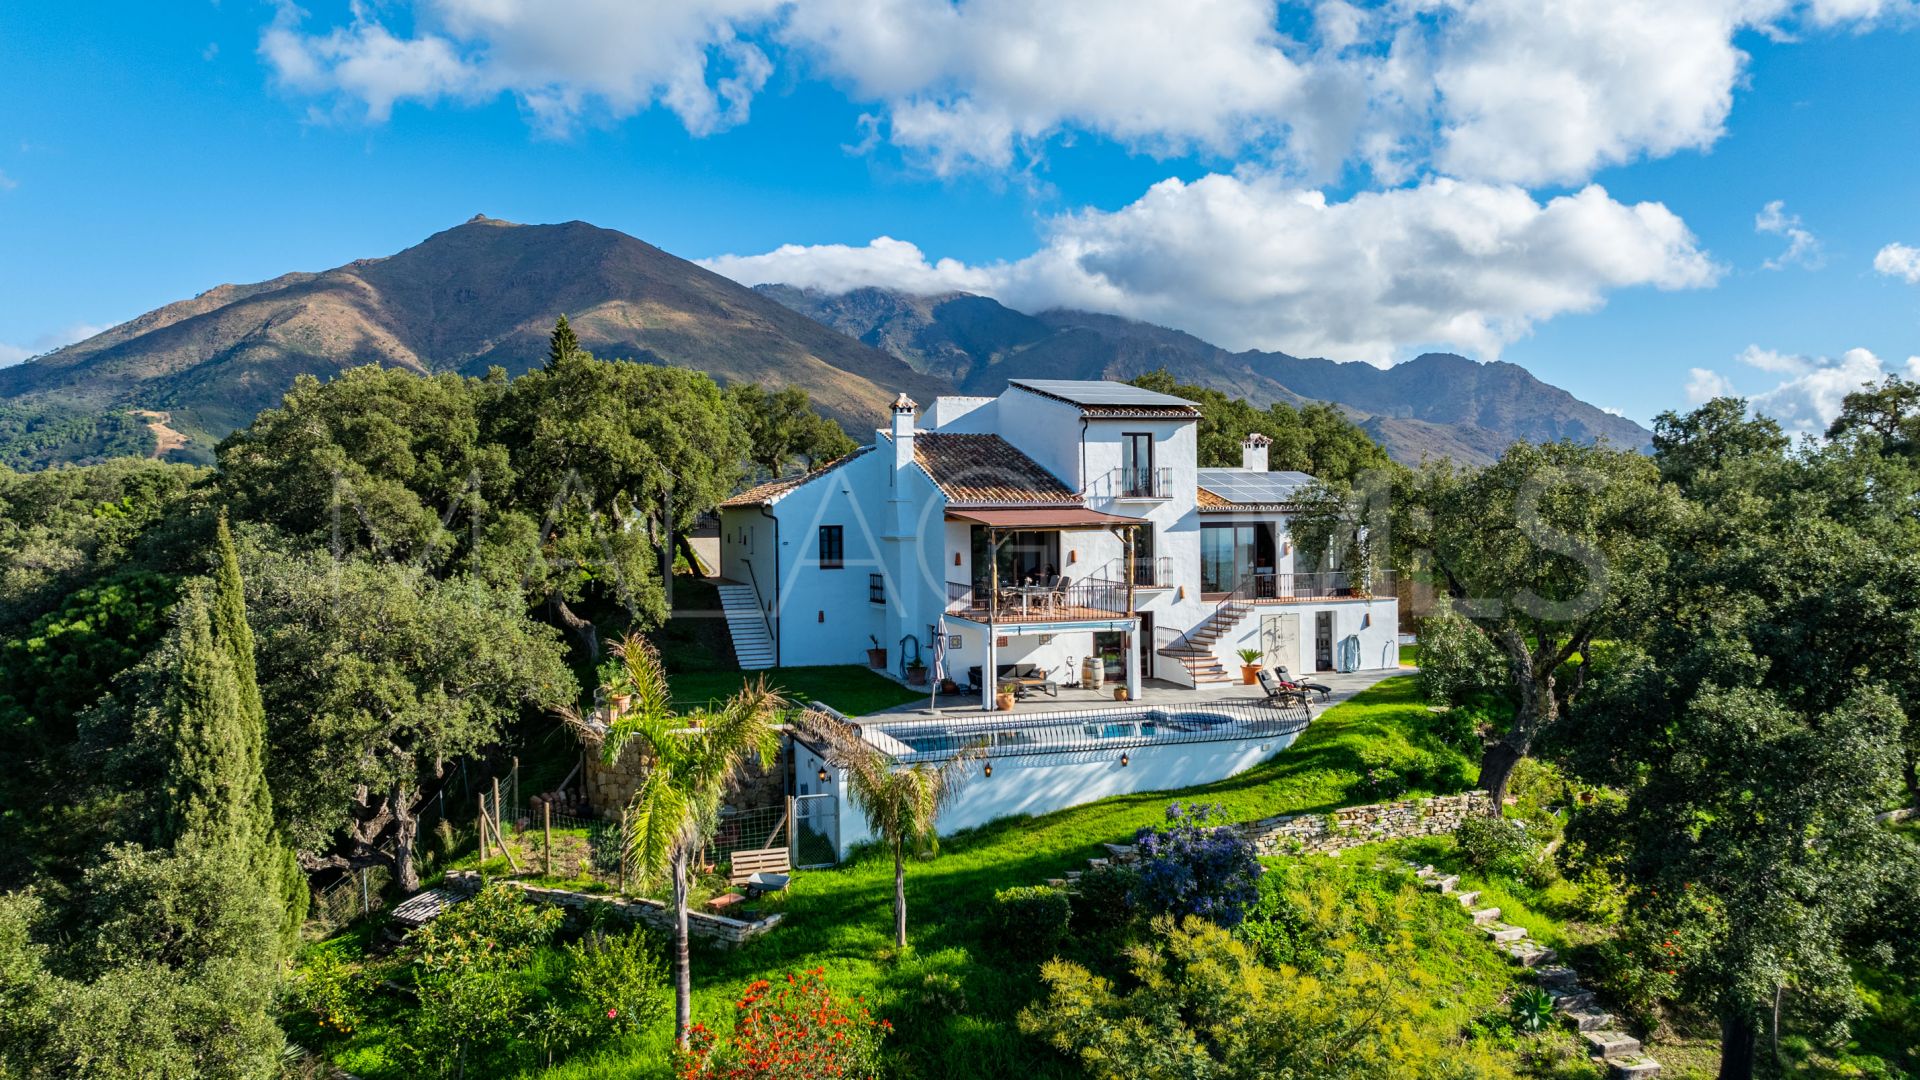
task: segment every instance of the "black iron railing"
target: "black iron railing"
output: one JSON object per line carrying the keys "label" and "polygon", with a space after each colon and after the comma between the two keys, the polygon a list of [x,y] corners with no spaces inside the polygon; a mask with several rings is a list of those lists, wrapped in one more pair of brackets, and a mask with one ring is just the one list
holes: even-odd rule
{"label": "black iron railing", "polygon": [[1076,620],[1130,615],[1128,583],[1102,577],[1048,584],[1002,586],[996,591],[986,583],[966,584],[948,581],[948,614],[987,623],[1022,623]]}
{"label": "black iron railing", "polygon": [[993,757],[1079,752],[1108,751],[1117,754],[1129,749],[1166,744],[1288,738],[1305,730],[1313,717],[1309,706],[1294,704],[1275,706],[1251,701],[1183,706],[1137,705],[1039,714],[1010,714],[995,719],[974,721],[929,720],[866,725],[877,736],[872,740],[903,763],[942,760],[970,751]]}
{"label": "black iron railing", "polygon": [[1333,598],[1361,598],[1377,595],[1393,595],[1394,587],[1391,572],[1377,572],[1370,583],[1346,571],[1314,573],[1255,573],[1246,588],[1246,595],[1255,600],[1302,601]]}
{"label": "black iron railing", "polygon": [[1165,499],[1171,498],[1171,468],[1131,467],[1121,467],[1113,472],[1113,496],[1123,498]]}

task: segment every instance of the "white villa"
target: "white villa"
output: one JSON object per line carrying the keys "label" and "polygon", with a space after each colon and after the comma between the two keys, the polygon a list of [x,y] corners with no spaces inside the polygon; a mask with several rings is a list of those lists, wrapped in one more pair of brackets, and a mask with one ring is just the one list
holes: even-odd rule
{"label": "white villa", "polygon": [[1098,680],[1125,685],[1135,702],[1153,699],[1147,680],[1182,686],[1239,680],[1239,649],[1258,649],[1265,663],[1301,673],[1397,667],[1397,600],[1385,581],[1361,588],[1326,558],[1299,549],[1290,535],[1291,497],[1313,479],[1304,473],[1268,471],[1268,439],[1249,436],[1240,468],[1197,468],[1197,407],[1187,400],[1114,382],[1019,379],[997,397],[939,397],[925,413],[902,394],[872,444],[818,471],[757,486],[721,504],[720,587],[740,661],[747,668],[863,663],[875,646],[886,651],[886,669],[901,676],[916,660],[965,687],[977,683],[986,709],[1000,680],[1019,673],[1073,686]]}

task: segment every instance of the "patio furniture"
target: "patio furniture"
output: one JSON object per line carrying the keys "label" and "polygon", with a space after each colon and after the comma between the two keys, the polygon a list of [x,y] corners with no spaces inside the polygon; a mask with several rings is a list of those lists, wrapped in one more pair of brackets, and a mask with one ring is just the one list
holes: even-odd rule
{"label": "patio furniture", "polygon": [[1282,680],[1274,670],[1263,669],[1258,672],[1258,682],[1266,696],[1265,700],[1267,704],[1284,706],[1294,704],[1305,706],[1308,702],[1308,692],[1305,688]]}
{"label": "patio furniture", "polygon": [[1282,666],[1274,669],[1281,681],[1300,687],[1317,695],[1322,702],[1329,701],[1333,689],[1326,685],[1302,679],[1294,679],[1290,674],[1288,668]]}
{"label": "patio furniture", "polygon": [[1037,690],[1042,691],[1050,697],[1057,697],[1059,689],[1057,683],[1047,677],[1045,673],[1035,665],[1013,665],[999,681],[1001,685],[1013,684],[1016,688],[1016,697],[1024,699]]}

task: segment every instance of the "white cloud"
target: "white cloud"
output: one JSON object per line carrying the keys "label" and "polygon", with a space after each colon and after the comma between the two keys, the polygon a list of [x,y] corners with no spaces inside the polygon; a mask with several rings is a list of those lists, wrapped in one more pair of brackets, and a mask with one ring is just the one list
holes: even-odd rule
{"label": "white cloud", "polygon": [[[1788,432],[1821,435],[1840,412],[1845,396],[1897,373],[1909,378],[1920,377],[1920,356],[1910,357],[1898,371],[1865,348],[1852,348],[1837,357],[1795,357],[1796,365],[1769,369],[1788,373],[1792,376],[1769,390],[1750,398],[1752,411],[1776,418]],[[1756,351],[1767,352],[1750,346],[1741,359]]]}
{"label": "white cloud", "polygon": [[1813,366],[1811,361],[1806,357],[1765,349],[1756,344],[1751,344],[1735,357],[1742,363],[1763,371],[1781,374],[1802,374]]}
{"label": "white cloud", "polygon": [[1920,249],[1895,242],[1886,245],[1877,252],[1873,264],[1875,270],[1882,274],[1900,278],[1909,284],[1920,284]]}
{"label": "white cloud", "polygon": [[35,356],[96,335],[108,328],[81,322],[75,322],[50,332],[40,334],[24,345],[0,342],[0,368],[20,363]]}
{"label": "white cloud", "polygon": [[593,108],[621,118],[657,104],[672,110],[694,134],[707,134],[745,120],[750,102],[772,70],[764,51],[739,37],[777,12],[778,0],[704,0],[700,3],[638,4],[617,0],[424,0],[413,7],[415,34],[399,37],[377,18],[379,9],[355,3],[349,25],[309,34],[301,27],[302,12],[287,2],[262,36],[260,50],[280,83],[293,90],[333,100],[338,108],[357,101],[369,121],[384,121],[399,102],[482,101],[506,93],[516,97],[538,128],[563,134]]}
{"label": "white cloud", "polygon": [[1658,203],[1621,204],[1596,185],[1540,204],[1520,188],[1444,180],[1329,203],[1322,193],[1267,179],[1214,174],[1191,183],[1169,178],[1118,211],[1082,210],[1051,221],[1041,250],[1015,262],[968,266],[951,259],[930,262],[915,245],[884,237],[865,247],[790,245],[760,256],[721,256],[704,264],[749,285],[775,281],[838,291],[866,283],[929,292],[956,289],[984,293],[1025,311],[1060,306],[1112,312],[1184,329],[1229,348],[1262,348],[1388,363],[1410,346],[1443,343],[1492,357],[1544,318],[1599,308],[1610,290],[1640,285],[1677,289],[1710,285],[1719,273],[1680,219]]}
{"label": "white cloud", "polygon": [[1731,380],[1710,369],[1695,367],[1689,369],[1689,378],[1685,387],[1686,401],[1692,405],[1699,405],[1718,397],[1732,396],[1735,392]]}
{"label": "white cloud", "polygon": [[1788,241],[1788,247],[1779,255],[1766,261],[1763,265],[1767,269],[1778,270],[1796,264],[1816,269],[1822,262],[1818,239],[1803,226],[1800,216],[1786,213],[1783,200],[1773,200],[1765,205],[1755,218],[1756,233],[1784,236]]}
{"label": "white cloud", "polygon": [[936,172],[1017,166],[1044,153],[1048,141],[1088,131],[1152,153],[1201,152],[1307,178],[1336,176],[1345,162],[1360,161],[1385,185],[1432,174],[1520,184],[1579,183],[1606,165],[1708,147],[1719,138],[1748,63],[1735,35],[1794,21],[1860,26],[1891,16],[1886,0],[1666,0],[1418,0],[1373,7],[1323,0],[1297,34],[1282,33],[1279,0],[968,0],[701,0],[639,5],[625,0],[427,0],[355,5],[346,24],[311,31],[288,0],[262,37],[261,51],[281,84],[379,122],[400,102],[479,101],[511,93],[543,131],[563,132],[593,113],[622,117],[659,104],[699,135],[744,121],[778,60],[799,75],[830,79],[857,102],[879,106],[865,135],[883,137]]}

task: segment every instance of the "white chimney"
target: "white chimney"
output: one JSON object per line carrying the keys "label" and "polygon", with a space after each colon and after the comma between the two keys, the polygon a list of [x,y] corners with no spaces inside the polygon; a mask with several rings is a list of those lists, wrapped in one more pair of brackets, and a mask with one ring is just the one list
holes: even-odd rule
{"label": "white chimney", "polygon": [[896,472],[912,464],[915,459],[914,447],[917,405],[903,391],[891,406],[892,416],[892,438],[894,449],[894,465]]}
{"label": "white chimney", "polygon": [[1249,471],[1264,472],[1269,471],[1269,447],[1272,440],[1263,434],[1256,432],[1248,435],[1242,443],[1243,457],[1242,468]]}

